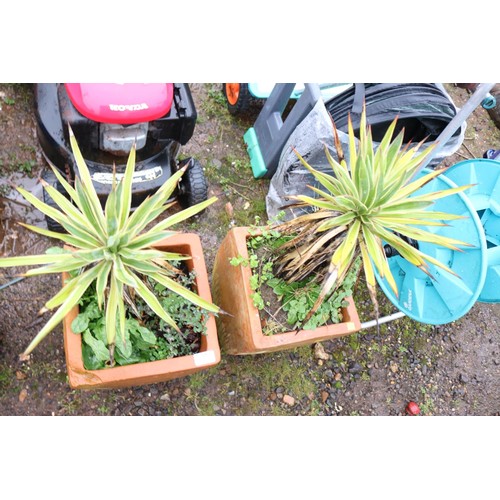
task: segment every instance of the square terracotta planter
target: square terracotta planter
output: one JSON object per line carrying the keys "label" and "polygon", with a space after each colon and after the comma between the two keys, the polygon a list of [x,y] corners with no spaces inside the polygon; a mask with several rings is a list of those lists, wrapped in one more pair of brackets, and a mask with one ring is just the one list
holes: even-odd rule
{"label": "square terracotta planter", "polygon": [[348,299],[349,305],[342,309],[343,319],[341,323],[322,326],[312,330],[301,330],[297,333],[293,331],[267,336],[262,331],[259,310],[254,306],[250,296],[252,292],[250,286],[251,268],[242,266],[232,266],[229,262],[231,258],[239,256],[248,258],[248,252],[246,242],[250,235],[247,227],[237,227],[230,230],[221,245],[216,256],[213,272],[212,285],[214,300],[229,315],[221,315],[216,319],[222,349],[227,353],[238,355],[263,353],[283,350],[352,334],[360,330],[361,326],[357,311],[352,298]]}
{"label": "square terracotta planter", "polygon": [[[64,344],[69,384],[74,389],[121,388],[125,387],[157,383],[189,375],[216,365],[220,362],[220,352],[214,315],[210,315],[207,324],[207,334],[201,336],[201,347],[199,353],[169,359],[96,370],[86,370],[83,364],[81,335],[71,331],[71,324],[79,312],[77,306],[64,318],[63,325]],[[166,238],[154,246],[162,250],[190,255],[192,259],[185,261],[189,270],[196,272],[195,282],[198,295],[208,301],[212,302],[207,272],[200,239],[196,234],[180,234]]]}

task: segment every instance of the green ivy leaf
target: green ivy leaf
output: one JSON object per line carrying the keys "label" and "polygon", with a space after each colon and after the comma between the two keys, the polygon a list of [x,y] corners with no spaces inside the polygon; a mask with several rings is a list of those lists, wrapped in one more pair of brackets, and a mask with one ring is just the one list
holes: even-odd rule
{"label": "green ivy leaf", "polygon": [[88,329],[83,333],[83,339],[86,344],[91,348],[97,360],[102,361],[107,361],[109,358],[109,351],[105,344],[101,341],[94,338]]}
{"label": "green ivy leaf", "polygon": [[87,370],[96,370],[101,369],[105,367],[105,361],[99,361],[95,355],[95,354],[91,347],[85,343],[83,343],[82,348],[82,355],[84,366]]}
{"label": "green ivy leaf", "polygon": [[90,302],[85,309],[85,315],[91,320],[99,318],[103,315],[102,314],[99,308],[96,300]]}
{"label": "green ivy leaf", "polygon": [[105,344],[107,344],[107,337],[104,318],[102,316],[96,321],[91,322],[89,326],[89,329],[93,334],[95,338],[101,341]]}
{"label": "green ivy leaf", "polygon": [[140,326],[138,329],[140,335],[143,341],[148,343],[152,345],[156,345],[156,339],[157,339],[156,335],[147,328],[145,327]]}
{"label": "green ivy leaf", "polygon": [[250,288],[255,291],[256,290],[258,289],[260,284],[259,281],[259,277],[257,274],[253,274],[250,278]]}
{"label": "green ivy leaf", "polygon": [[118,336],[117,334],[116,341],[116,349],[115,353],[119,353],[122,357],[124,359],[128,359],[132,356],[133,350],[132,344],[129,337],[129,339],[127,339],[127,334],[124,341],[119,334]]}
{"label": "green ivy leaf", "polygon": [[265,305],[261,295],[259,293],[255,293],[251,295],[251,297],[256,308],[260,310],[261,310],[264,308],[264,304]]}
{"label": "green ivy leaf", "polygon": [[88,316],[84,313],[81,313],[77,315],[77,317],[72,321],[71,326],[71,328],[74,333],[78,333],[78,334],[83,332],[88,328],[89,324],[89,320]]}
{"label": "green ivy leaf", "polygon": [[132,353],[128,356],[124,356],[121,351],[117,349],[115,352],[115,360],[118,366],[123,366],[138,363],[150,360],[147,357]]}

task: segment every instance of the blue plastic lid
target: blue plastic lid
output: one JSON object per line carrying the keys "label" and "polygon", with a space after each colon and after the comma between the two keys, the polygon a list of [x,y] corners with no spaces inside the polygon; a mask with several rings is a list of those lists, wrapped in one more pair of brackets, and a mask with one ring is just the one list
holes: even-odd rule
{"label": "blue plastic lid", "polygon": [[467,196],[476,210],[484,230],[487,244],[487,270],[485,282],[478,299],[482,302],[500,302],[500,168],[500,162],[492,159],[472,159],[458,163],[447,170],[446,176],[458,185],[476,184],[466,191]]}
{"label": "blue plastic lid", "polygon": [[[471,203],[463,193],[457,193],[437,200],[428,210],[467,216],[463,219],[444,222],[449,226],[420,226],[428,231],[467,242],[474,247],[462,247],[460,251],[451,250],[441,246],[425,242],[419,242],[419,249],[424,253],[431,256],[448,266],[458,277],[430,263],[429,268],[434,279],[398,255],[388,259],[390,269],[394,277],[399,293],[398,298],[385,280],[376,273],[377,281],[387,297],[398,309],[411,318],[422,323],[443,324],[457,320],[468,312],[475,303],[484,284],[486,273],[486,241],[479,217]],[[454,183],[441,174],[415,193],[417,195],[455,187]],[[427,174],[429,169],[424,169],[419,175]]]}

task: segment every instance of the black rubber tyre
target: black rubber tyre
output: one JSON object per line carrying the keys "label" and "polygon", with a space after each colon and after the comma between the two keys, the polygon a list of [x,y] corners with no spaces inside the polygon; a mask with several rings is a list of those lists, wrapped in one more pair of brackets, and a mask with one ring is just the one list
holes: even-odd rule
{"label": "black rubber tyre", "polygon": [[[254,100],[250,92],[248,87],[248,83],[241,83],[237,84],[223,83],[223,93],[226,99],[227,105],[229,112],[233,115],[237,115],[246,111],[247,111]],[[235,92],[231,92],[230,86],[239,86],[239,90]]]}
{"label": "black rubber tyre", "polygon": [[[60,192],[62,191],[62,186],[60,186],[55,175],[51,172],[46,172],[41,176],[45,181],[54,187]],[[53,219],[46,215],[45,217],[48,229],[55,232],[62,233],[66,233],[66,230],[57,222]],[[59,210],[59,208],[52,198],[50,197],[45,189],[43,189],[43,201],[51,207]]]}
{"label": "black rubber tyre", "polygon": [[178,198],[180,203],[183,208],[187,208],[207,200],[208,194],[208,185],[201,165],[196,159],[190,158],[183,161],[181,165],[182,166],[189,162],[188,170],[184,174],[180,181]]}

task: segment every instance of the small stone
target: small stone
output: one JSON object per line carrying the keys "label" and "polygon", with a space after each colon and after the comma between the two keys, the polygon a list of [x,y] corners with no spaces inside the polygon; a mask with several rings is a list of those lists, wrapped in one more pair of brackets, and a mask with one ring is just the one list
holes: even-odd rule
{"label": "small stone", "polygon": [[180,392],[178,388],[176,388],[172,391],[172,395],[175,396],[177,396],[179,393]]}
{"label": "small stone", "polygon": [[319,359],[317,363],[318,365],[319,366],[323,366],[324,362],[323,360]]}
{"label": "small stone", "polygon": [[16,371],[16,379],[19,380],[23,380],[27,378],[27,375],[21,371]]}
{"label": "small stone", "polygon": [[322,391],[321,394],[321,398],[323,403],[325,403],[329,396],[329,393],[325,391]]}
{"label": "small stone", "polygon": [[26,389],[22,389],[20,392],[19,396],[19,400],[22,404],[24,402],[28,395],[28,393]]}
{"label": "small stone", "polygon": [[326,353],[322,344],[317,342],[314,346],[314,352],[313,354],[316,359],[321,360],[326,360],[330,359],[330,355]]}
{"label": "small stone", "polygon": [[464,383],[468,383],[469,381],[469,380],[468,376],[464,374],[460,374],[459,378],[460,382]]}
{"label": "small stone", "polygon": [[335,381],[339,381],[342,377],[341,373],[336,373],[334,377]]}
{"label": "small stone", "polygon": [[143,402],[141,401],[135,401],[134,404],[136,407],[141,407],[143,404]]}
{"label": "small stone", "polygon": [[170,395],[167,393],[163,394],[160,398],[160,400],[168,402],[170,401]]}
{"label": "small stone", "polygon": [[190,388],[186,388],[184,391],[184,395],[186,396],[190,396],[191,394],[191,390]]}
{"label": "small stone", "polygon": [[273,393],[270,394],[269,398],[271,401],[275,401],[277,398],[277,394],[273,392]]}
{"label": "small stone", "polygon": [[390,366],[390,370],[394,373],[398,372],[398,367],[396,363],[391,363]]}
{"label": "small stone", "polygon": [[280,387],[282,386],[276,388],[276,393],[283,393],[284,391],[284,387]]}
{"label": "small stone", "polygon": [[426,375],[428,370],[426,365],[423,365],[421,371],[424,376]]}
{"label": "small stone", "polygon": [[363,371],[363,367],[358,363],[356,362],[354,363],[350,363],[349,368],[349,372],[353,374],[359,373]]}
{"label": "small stone", "polygon": [[290,406],[292,406],[295,404],[295,400],[292,396],[286,395],[284,395],[283,398],[283,402]]}
{"label": "small stone", "polygon": [[232,204],[229,202],[228,201],[225,205],[225,209],[226,213],[230,219],[232,219],[234,214],[234,212]]}
{"label": "small stone", "polygon": [[329,378],[329,379],[333,378],[334,375],[332,370],[330,369],[324,371],[326,372],[324,373],[325,377]]}

